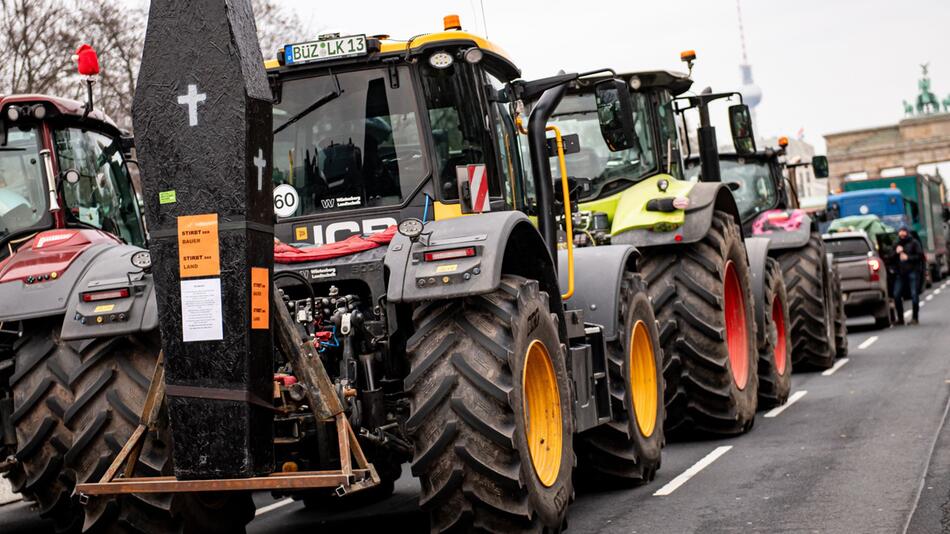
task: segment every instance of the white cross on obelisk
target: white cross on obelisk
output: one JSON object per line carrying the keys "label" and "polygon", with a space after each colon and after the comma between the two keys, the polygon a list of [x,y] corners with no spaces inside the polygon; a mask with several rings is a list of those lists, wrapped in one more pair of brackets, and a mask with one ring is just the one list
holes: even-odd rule
{"label": "white cross on obelisk", "polygon": [[188,106],[189,126],[196,126],[198,123],[197,107],[198,103],[204,102],[207,98],[205,93],[198,93],[196,84],[188,84],[188,93],[185,95],[180,95],[177,100],[179,104]]}
{"label": "white cross on obelisk", "polygon": [[258,155],[253,159],[253,163],[256,168],[257,166],[258,175],[258,191],[262,191],[262,186],[263,172],[268,162],[264,159],[263,150],[259,148]]}

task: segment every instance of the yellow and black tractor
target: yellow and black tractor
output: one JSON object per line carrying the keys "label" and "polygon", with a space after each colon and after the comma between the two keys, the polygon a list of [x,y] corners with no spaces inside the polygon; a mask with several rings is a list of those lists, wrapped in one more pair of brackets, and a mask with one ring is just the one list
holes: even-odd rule
{"label": "yellow and black tractor", "polygon": [[[155,277],[169,412],[154,408],[161,393],[153,380],[142,412],[142,429],[171,417],[174,477],[122,479],[115,461],[100,483],[79,485],[84,498],[147,493],[202,494],[201,510],[214,506],[228,517],[227,527],[192,517],[192,524],[208,531],[230,527],[248,515],[249,499],[240,497],[258,489],[302,498],[307,505],[323,506],[335,499],[371,500],[389,495],[405,461],[421,482],[421,505],[429,514],[432,529],[495,532],[562,530],[578,473],[590,465],[628,484],[652,480],[664,440],[662,353],[657,324],[638,265],[638,250],[628,245],[559,251],[557,245],[559,218],[569,223],[572,205],[567,177],[555,183],[549,169],[554,156],[562,169],[573,139],[546,124],[570,82],[584,75],[566,74],[525,82],[514,62],[496,44],[462,30],[457,16],[446,17],[444,32],[391,40],[388,36],[326,35],[282,48],[276,61],[267,62],[266,78],[273,96],[273,109],[260,107],[258,73],[248,60],[245,35],[231,46],[208,50],[215,69],[189,66],[186,78],[174,70],[198,44],[189,41],[210,23],[204,6],[172,8],[169,2],[153,2],[135,114],[155,266],[140,275],[149,283]],[[271,278],[267,267],[250,267],[249,281],[240,268],[189,280],[177,277],[188,269],[203,269],[214,249],[203,238],[221,232],[221,256],[249,250],[257,266],[267,259],[251,245],[272,228],[277,240]],[[221,363],[203,361],[199,349],[237,359],[250,387],[273,386],[273,410],[253,391],[212,388],[201,375],[185,384],[169,379],[206,368],[220,374]],[[186,297],[214,303],[214,288],[220,283],[225,312],[235,311],[217,333],[213,310],[186,329],[180,316]],[[235,168],[246,180],[235,187],[218,168],[221,147],[233,148],[203,133],[211,126],[234,134],[226,138],[246,158]],[[274,225],[224,214],[226,201],[246,202],[257,216],[260,195],[273,193]],[[232,39],[247,31],[248,1],[217,6],[230,21]],[[226,338],[250,333],[253,345],[273,331],[274,351],[248,350]],[[225,407],[236,420],[220,421],[222,429],[193,423]],[[219,191],[219,218],[202,212],[203,191]],[[216,96],[241,81],[251,98]],[[218,455],[248,459],[239,465],[218,465]],[[244,77],[219,78],[217,73],[239,68]],[[259,119],[269,112],[273,124],[262,130]],[[272,443],[260,442],[272,422]],[[194,257],[180,247],[202,245]],[[633,128],[629,118],[616,119],[624,128]],[[199,144],[214,154],[198,156]]]}
{"label": "yellow and black tractor", "polygon": [[[765,277],[752,268],[765,269],[765,252],[744,242],[737,205],[729,185],[716,180],[692,182],[685,181],[682,143],[686,137],[685,124],[677,116],[689,107],[698,109],[703,121],[697,132],[703,164],[710,167],[709,176],[718,170],[715,131],[709,124],[709,105],[713,99],[702,95],[685,96],[693,82],[688,75],[669,71],[649,71],[574,80],[551,120],[561,128],[579,133],[580,151],[568,156],[567,170],[578,192],[580,204],[571,238],[578,246],[635,245],[642,255],[640,265],[660,327],[660,338],[664,353],[666,428],[668,434],[739,434],[753,427],[758,398],[760,359],[752,288]],[[738,147],[750,142],[751,130],[748,108],[740,104],[729,108]],[[633,117],[633,128],[624,130],[621,118]],[[687,51],[682,58],[692,64],[696,54]]]}

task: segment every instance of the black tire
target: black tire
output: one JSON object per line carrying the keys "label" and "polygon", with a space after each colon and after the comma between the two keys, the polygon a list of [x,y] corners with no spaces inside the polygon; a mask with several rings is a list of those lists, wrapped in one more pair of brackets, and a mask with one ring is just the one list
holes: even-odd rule
{"label": "black tire", "polygon": [[[15,405],[14,422],[17,432],[17,466],[7,475],[16,490],[37,503],[41,516],[52,520],[58,531],[101,531],[119,529],[128,532],[150,532],[173,529],[177,524],[171,516],[171,495],[129,495],[116,498],[94,498],[84,507],[71,495],[75,482],[98,481],[136,426],[159,349],[155,337],[131,336],[67,342],[58,337],[62,318],[25,324],[25,333],[16,347],[16,370],[11,379]],[[136,476],[152,476],[164,473],[171,448],[159,438],[150,435],[145,444],[135,471]]]}
{"label": "black tire", "polygon": [[764,335],[760,335],[758,368],[759,384],[759,409],[765,409],[781,405],[786,402],[790,392],[792,368],[791,355],[792,348],[790,332],[788,301],[780,264],[772,258],[767,258],[764,281],[764,324],[759,326],[764,329]]}
{"label": "black tire", "polygon": [[[655,318],[646,287],[639,274],[625,272],[621,287],[619,324],[623,327],[617,340],[607,344],[608,369],[613,413],[613,421],[579,435],[576,444],[578,455],[578,474],[589,479],[627,485],[637,485],[652,481],[661,464],[661,450],[664,443],[663,428],[664,412],[663,360]],[[653,426],[646,420],[644,429],[638,422],[631,373],[636,372],[631,354],[635,328],[642,328],[640,336],[645,332],[653,354],[653,371],[655,383]]]}
{"label": "black tire", "polygon": [[[412,369],[405,380],[411,415],[405,424],[415,447],[411,472],[421,480],[421,507],[428,512],[433,533],[447,530],[500,532],[557,531],[564,525],[568,503],[573,495],[571,473],[574,464],[571,391],[560,342],[556,317],[550,313],[547,294],[539,290],[538,282],[505,274],[498,289],[488,294],[427,303],[418,307],[412,317],[417,330],[406,343]],[[558,387],[561,452],[550,457],[559,463],[549,486],[542,483],[536,473],[526,437],[523,380],[527,349],[536,341],[546,348],[552,368],[547,368]]]}
{"label": "black tire", "polygon": [[[641,270],[647,283],[659,325],[660,341],[663,349],[666,411],[665,430],[667,436],[688,434],[692,431],[718,435],[736,435],[752,429],[757,405],[758,377],[756,372],[758,356],[748,262],[739,227],[732,216],[722,211],[715,211],[708,234],[699,242],[685,245],[648,249],[642,258]],[[740,389],[734,378],[725,328],[725,266],[730,260],[734,266],[745,309],[746,338],[745,385]]]}
{"label": "black tire", "polygon": [[826,261],[824,244],[819,235],[813,232],[806,246],[799,248],[778,250],[774,257],[780,262],[788,295],[791,329],[793,366],[796,370],[815,369],[822,370],[832,367],[836,358],[835,343],[835,298],[832,292],[831,274]]}
{"label": "black tire", "polygon": [[834,326],[835,330],[835,358],[844,358],[848,356],[849,347],[847,334],[846,315],[844,309],[844,301],[841,288],[841,283],[840,274],[836,265],[833,269],[833,283],[831,291],[834,296],[835,312]]}

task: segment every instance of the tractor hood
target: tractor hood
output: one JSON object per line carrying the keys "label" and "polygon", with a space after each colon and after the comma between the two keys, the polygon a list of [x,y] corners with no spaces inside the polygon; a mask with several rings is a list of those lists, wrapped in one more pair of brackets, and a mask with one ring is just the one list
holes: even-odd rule
{"label": "tractor hood", "polygon": [[[639,229],[651,230],[666,227],[666,231],[682,226],[685,221],[686,210],[679,209],[669,212],[648,210],[647,205],[650,200],[688,198],[695,183],[678,180],[667,174],[661,174],[646,179],[616,194],[594,201],[582,204],[579,209],[607,213],[611,223],[611,235],[617,235],[630,230]],[[660,180],[665,180],[668,185],[665,191],[661,191],[659,186]]]}

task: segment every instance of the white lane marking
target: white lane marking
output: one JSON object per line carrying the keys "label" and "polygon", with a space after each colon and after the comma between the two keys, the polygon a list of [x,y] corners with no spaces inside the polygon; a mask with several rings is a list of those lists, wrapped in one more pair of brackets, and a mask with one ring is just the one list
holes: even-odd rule
{"label": "white lane marking", "polygon": [[286,498],[279,501],[277,501],[271,504],[257,509],[254,516],[259,516],[261,515],[290,504],[294,502],[292,498]]}
{"label": "white lane marking", "polygon": [[775,408],[767,412],[764,416],[766,418],[773,418],[777,416],[782,413],[782,412],[800,399],[807,394],[807,390],[800,390],[792,394],[784,405]]}
{"label": "white lane marking", "polygon": [[926,306],[927,302],[926,301],[918,303],[920,308],[921,306],[921,308],[925,306]]}
{"label": "white lane marking", "polygon": [[[842,358],[835,363],[832,368],[826,370],[822,372],[822,376],[829,376],[833,375],[836,371],[849,362],[849,358]],[[862,349],[863,347],[858,346]]]}
{"label": "white lane marking", "polygon": [[912,315],[912,310],[908,310],[904,312],[904,316],[905,320],[909,319]]}
{"label": "white lane marking", "polygon": [[664,496],[669,495],[689,480],[724,454],[733,448],[732,446],[719,446],[694,464],[685,471],[655,492],[653,496]]}
{"label": "white lane marking", "polygon": [[933,293],[934,295],[938,295],[940,294],[942,290],[942,285],[941,288],[936,289]]}
{"label": "white lane marking", "polygon": [[859,345],[857,349],[865,349],[869,347],[878,340],[878,336],[871,336],[866,340]]}
{"label": "white lane marking", "polygon": [[927,301],[931,301],[933,299],[934,295],[932,294],[928,295],[927,295],[925,299]]}

